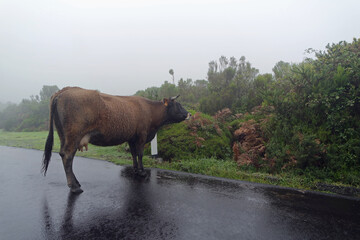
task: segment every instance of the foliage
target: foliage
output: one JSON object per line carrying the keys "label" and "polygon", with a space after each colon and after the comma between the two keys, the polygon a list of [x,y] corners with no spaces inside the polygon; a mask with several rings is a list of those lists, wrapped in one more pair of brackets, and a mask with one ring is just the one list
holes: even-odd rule
{"label": "foliage", "polygon": [[200,110],[206,113],[214,114],[217,111],[224,108],[228,108],[234,111],[249,111],[252,107],[256,106],[252,99],[257,93],[254,89],[254,81],[259,71],[251,66],[250,62],[247,62],[243,55],[237,62],[236,58],[232,57],[228,60],[225,56],[221,56],[218,61],[213,61],[209,63],[208,78],[208,86],[209,94],[200,100]]}
{"label": "foliage", "polygon": [[231,134],[225,125],[220,121],[208,115],[201,113],[194,113],[191,119],[178,124],[164,126],[158,133],[158,151],[160,156],[166,160],[181,159],[190,159],[209,158],[213,157],[219,159],[229,159],[231,156],[231,151],[230,147],[231,141]]}
{"label": "foliage", "polygon": [[170,83],[167,81],[165,81],[161,86],[160,88],[156,87],[153,87],[142,90],[137,91],[135,95],[140,96],[154,100],[160,100],[164,98],[167,98],[172,97],[178,95],[179,90],[178,89],[175,84]]}
{"label": "foliage", "polygon": [[[258,75],[259,71],[249,63],[243,55],[238,61],[235,57],[228,58],[222,55],[218,61],[210,61],[207,75],[208,79],[204,80],[180,79],[176,85],[166,81],[159,87],[153,87],[138,91],[135,95],[141,96],[156,100],[160,100],[164,97],[174,96],[180,94],[182,104],[196,110],[209,114],[214,114],[221,109],[228,108],[233,111],[238,112],[244,112],[249,111],[254,107],[262,103],[262,96],[265,92],[268,84],[272,81],[272,74]],[[170,69],[169,73],[173,76],[174,71]]]}
{"label": "foliage", "polygon": [[0,102],[0,112],[7,108],[10,104],[11,106],[11,102],[5,102],[7,103]]}
{"label": "foliage", "polygon": [[198,80],[194,81],[191,79],[187,79],[185,80],[181,78],[178,82],[177,86],[166,81],[159,87],[152,87],[137,91],[135,95],[145,97],[154,100],[160,100],[164,98],[172,97],[177,95],[181,96],[180,100],[183,105],[194,109],[198,109],[199,99],[207,95],[208,91],[207,87],[208,83],[206,80]]}
{"label": "foliage", "polygon": [[326,51],[310,51],[315,52],[316,60],[308,59],[298,64],[279,64],[276,70],[282,74],[279,74],[274,71],[277,78],[271,85],[271,89],[265,94],[264,102],[275,107],[275,115],[269,128],[268,134],[267,153],[277,161],[279,168],[293,159],[296,163],[296,167],[303,171],[307,169],[319,169],[312,172],[324,178],[328,177],[332,179],[352,184],[355,180],[353,176],[360,173],[360,89],[360,41],[356,39],[351,43],[343,42],[326,46]]}
{"label": "foliage", "polygon": [[48,125],[49,108],[49,104],[50,98],[52,94],[59,90],[57,86],[43,86],[40,92],[40,96],[31,96],[30,99],[23,99],[20,104],[11,104],[5,109],[0,113],[0,127],[8,131],[38,131],[47,129]]}

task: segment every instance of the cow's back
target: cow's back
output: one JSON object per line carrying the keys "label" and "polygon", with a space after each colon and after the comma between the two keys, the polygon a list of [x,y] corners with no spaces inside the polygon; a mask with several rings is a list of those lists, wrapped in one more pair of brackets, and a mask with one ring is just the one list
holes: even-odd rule
{"label": "cow's back", "polygon": [[149,127],[149,122],[152,120],[148,117],[151,115],[150,110],[152,110],[148,107],[147,100],[143,98],[134,96],[114,96],[100,93],[101,99],[104,105],[104,115],[102,116],[103,122],[107,122],[103,127],[103,131],[106,131],[109,135],[121,133],[122,136],[127,140],[138,135],[142,131],[147,131]]}

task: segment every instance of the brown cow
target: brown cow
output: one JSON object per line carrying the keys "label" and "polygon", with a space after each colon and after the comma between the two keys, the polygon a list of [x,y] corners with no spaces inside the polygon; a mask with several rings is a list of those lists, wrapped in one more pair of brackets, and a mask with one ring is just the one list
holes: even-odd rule
{"label": "brown cow", "polygon": [[113,146],[128,142],[132,154],[134,171],[141,176],[146,175],[142,162],[143,152],[145,143],[150,142],[154,137],[159,128],[165,124],[176,123],[180,122],[191,116],[179,103],[175,101],[176,97],[169,99],[164,98],[163,101],[154,101],[144,98],[136,96],[114,96],[106,94],[93,90],[87,90],[76,87],[68,87],[59,91],[52,96],[50,104],[50,128],[45,147],[42,170],[45,176],[50,161],[53,144],[53,125],[55,124],[61,143],[60,151],[66,175],[68,185],[73,193],[80,193],[83,191],[80,184],[73,173],[72,167],[73,159],[77,150],[81,150],[90,143],[99,146]]}

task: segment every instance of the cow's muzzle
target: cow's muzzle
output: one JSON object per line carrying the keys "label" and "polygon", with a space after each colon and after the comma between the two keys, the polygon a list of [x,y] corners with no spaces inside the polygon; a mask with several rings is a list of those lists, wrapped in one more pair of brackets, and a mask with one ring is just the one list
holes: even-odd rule
{"label": "cow's muzzle", "polygon": [[191,117],[191,113],[188,113],[186,118],[185,119],[185,120],[189,120]]}

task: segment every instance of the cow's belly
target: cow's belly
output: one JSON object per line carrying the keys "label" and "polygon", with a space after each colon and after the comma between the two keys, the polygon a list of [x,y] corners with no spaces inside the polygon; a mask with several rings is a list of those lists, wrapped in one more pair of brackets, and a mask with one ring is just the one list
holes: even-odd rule
{"label": "cow's belly", "polygon": [[[91,133],[89,139],[89,143],[90,143],[97,146],[113,146],[121,144],[127,141],[128,140],[123,137],[117,136],[107,136],[101,133]],[[84,139],[87,135],[83,138]]]}

